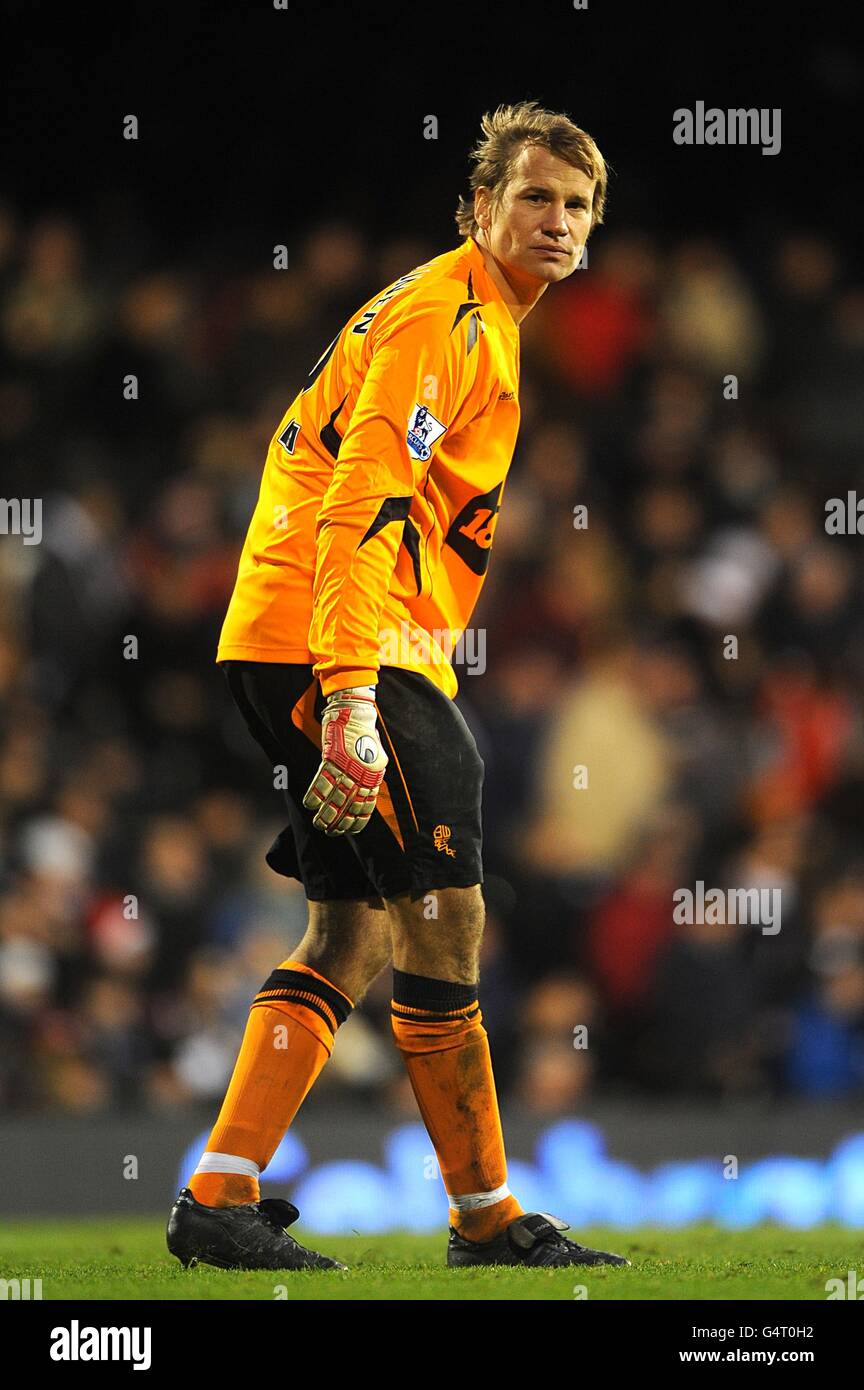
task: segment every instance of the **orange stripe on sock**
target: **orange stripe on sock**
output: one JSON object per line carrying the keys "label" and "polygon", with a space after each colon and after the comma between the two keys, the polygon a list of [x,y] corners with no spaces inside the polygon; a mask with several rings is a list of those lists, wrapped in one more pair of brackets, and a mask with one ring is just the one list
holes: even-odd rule
{"label": "orange stripe on sock", "polygon": [[319,980],[342,995],[352,1009],[355,1007],[355,1002],[346,992],[312,967],[290,958],[278,964],[277,969],[298,971],[309,975]]}
{"label": "orange stripe on sock", "polygon": [[[261,990],[253,1002],[252,1008],[264,1005],[281,1011],[312,1033],[327,1049],[328,1055],[332,1054],[335,1034],[339,1025],[339,1021],[325,998],[313,990],[307,992],[289,987],[286,999],[286,986],[276,986],[268,990]],[[280,963],[277,969],[298,972],[319,980],[341,995],[351,1011],[355,1006],[354,1001],[343,991],[312,967],[290,958]],[[324,1011],[327,1021],[322,1019],[318,1010]],[[307,1002],[315,1007],[305,1007]]]}
{"label": "orange stripe on sock", "polygon": [[410,1014],[419,1021],[427,1021],[431,1018],[440,1019],[441,1014],[446,1014],[448,1019],[460,1017],[465,1017],[470,1013],[478,1009],[480,1003],[476,1000],[470,1004],[451,1010],[426,1010],[413,1006],[393,1002],[392,1008],[397,1017],[401,1017],[406,1014]]}
{"label": "orange stripe on sock", "polygon": [[[262,990],[255,998],[252,1007],[265,1004],[275,1008],[286,1006],[283,1010],[306,1026],[311,1026],[315,1021],[317,1034],[317,1023],[321,1021],[318,1010],[323,1010],[329,1022],[329,1031],[331,1040],[339,1026],[336,1016],[326,1001],[317,994],[298,990],[289,990],[282,986],[269,990]],[[302,1015],[292,1013],[289,1006],[293,1004],[304,1006],[307,1002],[315,1008],[305,1008]]]}

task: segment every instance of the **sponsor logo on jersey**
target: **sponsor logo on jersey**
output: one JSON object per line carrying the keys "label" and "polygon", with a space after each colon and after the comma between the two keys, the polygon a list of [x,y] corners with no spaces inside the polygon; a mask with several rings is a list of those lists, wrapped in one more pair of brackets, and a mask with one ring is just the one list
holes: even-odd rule
{"label": "sponsor logo on jersey", "polygon": [[432,447],[446,432],[447,427],[433,416],[425,405],[415,404],[408,421],[407,441],[409,453],[415,460],[426,461],[431,457]]}

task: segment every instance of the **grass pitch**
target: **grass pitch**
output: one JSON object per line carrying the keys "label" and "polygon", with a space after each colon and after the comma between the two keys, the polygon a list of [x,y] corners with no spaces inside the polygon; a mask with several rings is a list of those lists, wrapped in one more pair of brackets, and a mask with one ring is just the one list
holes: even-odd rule
{"label": "grass pitch", "polygon": [[226,1272],[203,1266],[187,1271],[168,1253],[164,1240],[165,1216],[150,1218],[5,1222],[0,1234],[0,1278],[41,1278],[43,1300],[199,1300],[378,1301],[403,1300],[595,1300],[826,1300],[826,1281],[862,1266],[861,1233],[834,1224],[802,1232],[769,1225],[736,1233],[705,1225],[672,1231],[638,1228],[631,1234],[592,1227],[570,1234],[582,1243],[628,1255],[632,1268],[498,1269],[447,1270],[445,1263],[446,1235],[420,1236],[400,1233],[377,1236],[314,1237],[292,1228],[300,1242],[343,1260],[352,1267],[346,1272]]}

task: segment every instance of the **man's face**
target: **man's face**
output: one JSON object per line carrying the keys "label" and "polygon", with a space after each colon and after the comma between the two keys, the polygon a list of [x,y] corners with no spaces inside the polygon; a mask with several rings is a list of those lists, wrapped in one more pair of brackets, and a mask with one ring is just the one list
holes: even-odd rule
{"label": "man's face", "polygon": [[542,148],[527,145],[521,151],[499,204],[493,206],[487,189],[478,190],[475,202],[475,215],[485,240],[495,257],[511,274],[547,283],[563,280],[577,268],[590,229],[593,198],[596,180]]}

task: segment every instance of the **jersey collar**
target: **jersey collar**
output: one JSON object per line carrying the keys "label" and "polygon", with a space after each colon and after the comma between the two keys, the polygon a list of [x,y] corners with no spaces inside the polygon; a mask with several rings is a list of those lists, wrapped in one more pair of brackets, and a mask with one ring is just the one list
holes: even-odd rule
{"label": "jersey collar", "polygon": [[478,296],[486,302],[493,300],[500,306],[512,336],[519,341],[519,330],[496,283],[488,273],[482,252],[473,237],[469,235],[466,239],[466,256],[471,267]]}

